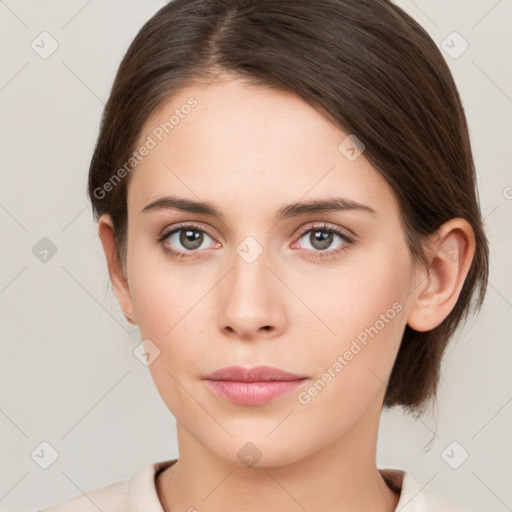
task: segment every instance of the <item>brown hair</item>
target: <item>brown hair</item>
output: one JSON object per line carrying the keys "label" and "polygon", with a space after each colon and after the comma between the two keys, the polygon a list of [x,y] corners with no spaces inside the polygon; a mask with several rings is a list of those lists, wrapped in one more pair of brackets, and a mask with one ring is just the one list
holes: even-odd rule
{"label": "brown hair", "polygon": [[114,226],[118,258],[125,268],[126,255],[127,211],[126,201],[129,173],[106,193],[104,186],[129,159],[149,115],[181,88],[199,79],[214,80],[220,71],[246,80],[251,84],[292,91],[346,133],[355,134],[365,145],[365,157],[384,177],[393,189],[400,208],[400,217],[413,259],[426,263],[421,242],[450,218],[463,217],[472,225],[476,240],[476,252],[456,305],[441,325],[427,332],[418,332],[406,327],[385,395],[384,406],[404,405],[411,411],[418,410],[425,401],[436,396],[441,360],[446,345],[460,321],[482,306],[488,279],[488,247],[479,206],[475,171],[465,114],[454,80],[438,48],[424,29],[400,8],[385,0],[174,0],[162,7],[139,31],[122,60],[103,114],[100,132],[90,166],[88,190],[96,218],[105,213],[110,214]]}

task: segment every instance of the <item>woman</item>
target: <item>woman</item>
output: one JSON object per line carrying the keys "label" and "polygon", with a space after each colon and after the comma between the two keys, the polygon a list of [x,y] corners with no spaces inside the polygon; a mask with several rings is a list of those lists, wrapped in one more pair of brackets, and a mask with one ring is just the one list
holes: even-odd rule
{"label": "woman", "polygon": [[117,301],[130,322],[139,326],[143,341],[141,352],[161,397],[177,420],[179,458],[149,465],[131,478],[43,510],[149,511],[380,511],[459,510],[399,469],[376,468],[376,446],[381,408],[400,406],[419,414],[436,395],[441,357],[452,334],[471,309],[482,305],[487,282],[488,250],[478,202],[474,167],[465,116],[454,81],[435,43],[413,19],[387,0],[176,0],[163,7],[140,30],[120,65],[105,111],[89,174],[89,192]]}

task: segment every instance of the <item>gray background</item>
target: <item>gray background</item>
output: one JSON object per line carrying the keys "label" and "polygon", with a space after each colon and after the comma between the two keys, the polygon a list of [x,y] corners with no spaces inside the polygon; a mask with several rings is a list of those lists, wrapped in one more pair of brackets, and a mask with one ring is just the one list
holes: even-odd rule
{"label": "gray background", "polygon": [[[158,395],[147,368],[131,353],[140,340],[137,329],[125,321],[108,283],[108,274],[86,193],[87,170],[98,131],[100,117],[119,62],[139,28],[165,2],[153,0],[58,0],[48,1],[0,0],[0,142],[1,146],[0,233],[2,239],[0,278],[1,343],[0,372],[0,508],[16,511],[35,510],[129,477],[144,465],[177,456],[175,420]],[[453,73],[466,109],[478,174],[481,203],[491,244],[491,274],[487,298],[482,313],[459,331],[447,352],[437,411],[416,421],[398,409],[383,412],[378,451],[378,466],[406,468],[422,484],[469,510],[512,511],[511,425],[512,415],[511,357],[512,279],[510,270],[512,195],[511,150],[512,132],[511,0],[403,0],[396,2],[422,24],[441,49],[445,40],[457,51],[463,47],[449,35],[456,30],[470,45],[457,59],[442,51]],[[56,52],[44,59],[30,45],[45,30],[59,43]],[[47,237],[58,251],[42,261],[33,253],[48,245]],[[59,456],[46,470],[41,467],[52,453],[43,442],[49,443]]]}

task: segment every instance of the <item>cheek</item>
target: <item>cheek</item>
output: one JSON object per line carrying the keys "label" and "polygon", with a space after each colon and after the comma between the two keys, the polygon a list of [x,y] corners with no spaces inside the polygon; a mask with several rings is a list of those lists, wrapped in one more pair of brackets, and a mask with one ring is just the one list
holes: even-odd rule
{"label": "cheek", "polygon": [[[339,272],[331,272],[328,279],[320,279],[315,286],[301,292],[308,297],[308,305],[313,304],[318,315],[329,329],[324,329],[325,334],[322,338],[322,350],[311,353],[312,360],[316,362],[320,380],[317,389],[330,388],[336,395],[336,401],[341,407],[352,406],[359,401],[370,400],[388,379],[399,347],[406,321],[406,301],[412,274],[412,264],[406,246],[386,244],[378,251],[372,251],[370,258],[361,253],[361,257]],[[327,391],[319,402],[327,398]],[[315,396],[316,391],[311,389],[311,396]],[[308,393],[304,400],[310,397]]]}
{"label": "cheek", "polygon": [[[406,247],[400,244],[394,245],[382,243],[377,247],[355,253],[340,264],[338,268],[324,268],[314,271],[315,275],[301,286],[299,293],[313,312],[322,320],[327,328],[323,330],[326,340],[330,346],[340,348],[340,344],[356,337],[361,333],[364,340],[364,330],[376,324],[379,331],[392,333],[392,329],[403,321],[402,316],[395,313],[405,309],[405,304],[412,276],[412,264]],[[301,283],[300,268],[293,279],[295,283]]]}
{"label": "cheek", "polygon": [[189,388],[190,379],[194,380],[197,372],[197,362],[204,349],[200,346],[205,318],[200,299],[209,289],[184,271],[175,271],[174,275],[169,272],[177,269],[161,258],[158,262],[156,257],[152,262],[142,254],[132,256],[132,271],[128,270],[130,277],[130,293],[145,351],[157,355],[148,368],[160,396],[171,412],[181,418],[184,414],[193,421],[201,422],[201,411],[191,406],[194,402],[185,390]]}
{"label": "cheek", "polygon": [[180,268],[166,259],[165,255],[155,254],[159,251],[134,250],[129,261],[130,293],[142,340],[149,340],[148,345],[151,354],[151,347],[159,356],[148,366],[159,391],[165,390],[164,400],[168,405],[188,401],[189,397],[182,394],[182,390],[177,382],[185,384],[186,380],[198,378],[200,355],[205,354],[205,348],[209,345],[206,330],[211,336],[211,305],[208,301],[208,293],[214,284],[206,279],[209,274],[205,272],[204,279],[198,279],[198,271],[192,266],[184,266]]}
{"label": "cheek", "polygon": [[194,278],[197,273],[193,271],[193,266],[184,266],[180,268],[178,264],[171,262],[161,248],[147,247],[141,242],[139,246],[134,243],[130,250],[128,262],[128,272],[130,284],[130,293],[138,324],[143,338],[149,338],[160,344],[163,340],[175,338],[179,332],[187,328],[188,315],[194,315],[195,305],[207,291],[204,283]]}

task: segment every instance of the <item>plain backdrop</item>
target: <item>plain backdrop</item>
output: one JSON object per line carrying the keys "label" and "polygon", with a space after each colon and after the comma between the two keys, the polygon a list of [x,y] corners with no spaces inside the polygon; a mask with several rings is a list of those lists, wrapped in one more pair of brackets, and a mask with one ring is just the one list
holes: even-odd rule
{"label": "plain backdrop", "polygon": [[[15,511],[32,511],[132,476],[145,464],[178,457],[174,418],[159,397],[148,370],[132,353],[140,341],[138,330],[125,321],[109,284],[107,269],[86,192],[88,166],[98,132],[100,117],[121,59],[138,30],[165,2],[154,0],[0,0],[0,223],[1,247],[0,288],[0,508]],[[383,412],[378,451],[378,466],[408,469],[418,481],[470,511],[504,511],[512,509],[512,414],[511,357],[512,279],[510,270],[512,201],[511,147],[512,143],[512,0],[401,0],[397,3],[418,21],[438,44],[454,75],[467,115],[478,175],[481,204],[491,244],[491,272],[487,298],[481,314],[458,331],[445,357],[437,412],[415,420],[398,409]]]}

